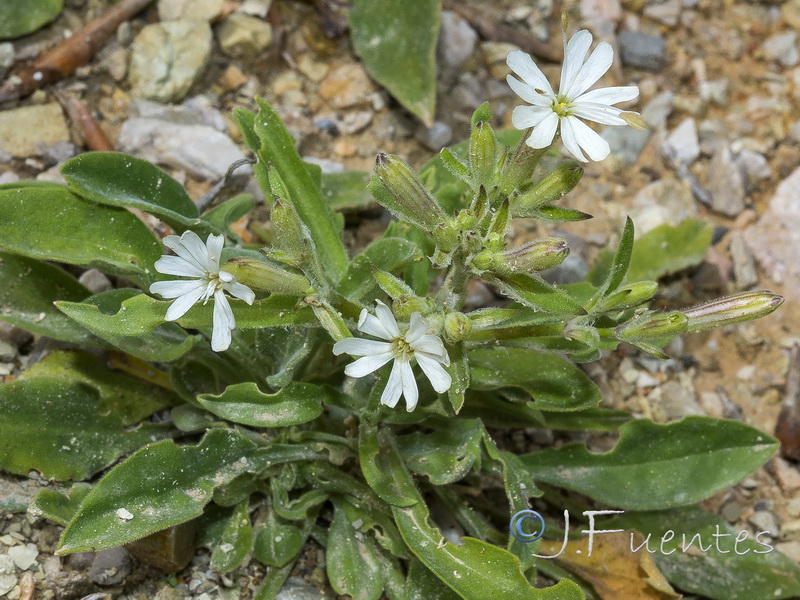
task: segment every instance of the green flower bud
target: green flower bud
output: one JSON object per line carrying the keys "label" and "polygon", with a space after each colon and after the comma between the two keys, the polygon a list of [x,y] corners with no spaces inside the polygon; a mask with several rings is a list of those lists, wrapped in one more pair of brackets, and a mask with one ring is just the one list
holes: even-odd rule
{"label": "green flower bud", "polygon": [[472,331],[472,322],[465,314],[458,312],[454,312],[446,314],[444,321],[444,330],[449,339],[455,342],[462,340]]}
{"label": "green flower bud", "polygon": [[486,122],[478,121],[472,129],[469,144],[469,161],[472,174],[473,186],[476,188],[482,185],[488,187],[493,183],[496,164],[496,138],[491,126]]}
{"label": "green flower bud", "polygon": [[613,310],[619,311],[634,308],[651,299],[656,293],[658,289],[658,282],[650,281],[643,281],[623,286],[600,302],[598,309],[599,312],[605,312]]}
{"label": "green flower bud", "polygon": [[304,263],[307,252],[310,237],[305,226],[302,222],[292,206],[276,197],[270,212],[270,220],[276,235],[276,242],[285,257],[286,262],[297,266]]}
{"label": "green flower bud", "polygon": [[233,275],[237,281],[253,289],[268,292],[272,292],[296,295],[305,295],[310,293],[314,290],[307,278],[301,274],[291,272],[269,261],[240,257],[227,261],[222,268]]}
{"label": "green flower bud", "polygon": [[373,179],[368,187],[378,201],[399,218],[418,226],[431,234],[438,225],[447,220],[445,213],[407,164],[395,156],[379,153],[376,159],[375,171],[378,179]]}
{"label": "green flower bud", "polygon": [[519,143],[503,171],[500,180],[500,188],[505,195],[510,195],[516,190],[521,189],[531,178],[534,170],[539,161],[548,148],[537,149],[533,149],[524,142],[530,137],[532,130],[528,129],[523,135]]}
{"label": "green flower bud", "polygon": [[618,339],[626,341],[630,340],[634,341],[659,340],[676,336],[686,331],[689,319],[683,313],[676,311],[666,313],[662,312],[649,311],[616,328],[616,334]]}
{"label": "green flower bud", "polygon": [[733,295],[681,311],[688,319],[687,330],[693,332],[751,320],[768,315],[778,308],[784,301],[783,297],[768,291],[753,291]]}
{"label": "green flower bud", "polygon": [[329,334],[334,341],[338,341],[353,336],[343,319],[340,313],[327,303],[315,296],[310,296],[305,299],[305,303],[311,307],[320,324]]}
{"label": "green flower bud", "polygon": [[522,195],[517,198],[512,207],[513,216],[522,217],[533,216],[538,208],[556,202],[575,187],[583,175],[583,168],[577,162],[569,162],[559,166],[547,174]]}
{"label": "green flower bud", "polygon": [[412,294],[404,294],[392,299],[392,309],[396,317],[401,320],[409,320],[411,315],[416,311],[425,316],[428,315],[436,309],[435,304],[431,298],[422,298]]}
{"label": "green flower bud", "polygon": [[543,238],[512,249],[501,252],[494,252],[490,250],[485,250],[474,257],[471,263],[478,269],[487,270],[504,275],[519,273],[531,273],[541,271],[561,264],[570,252],[566,240],[559,238]]}

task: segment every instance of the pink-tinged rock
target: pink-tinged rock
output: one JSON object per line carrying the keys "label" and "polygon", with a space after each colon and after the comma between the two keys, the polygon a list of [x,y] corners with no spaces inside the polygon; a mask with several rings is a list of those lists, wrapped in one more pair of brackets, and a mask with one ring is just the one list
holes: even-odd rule
{"label": "pink-tinged rock", "polygon": [[744,234],[747,243],[767,275],[773,280],[779,283],[786,283],[784,291],[788,297],[796,300],[800,299],[800,168],[798,168],[779,185],[769,204],[768,208],[756,223],[745,229]]}

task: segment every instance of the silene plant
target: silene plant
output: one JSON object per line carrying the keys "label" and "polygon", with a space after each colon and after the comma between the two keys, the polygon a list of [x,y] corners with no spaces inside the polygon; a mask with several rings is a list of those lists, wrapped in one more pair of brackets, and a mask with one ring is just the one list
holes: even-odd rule
{"label": "silene plant", "polygon": [[[666,594],[671,585],[719,598],[764,598],[766,571],[780,598],[797,591],[797,566],[760,539],[738,540],[736,555],[723,548],[659,553],[647,572],[633,546],[611,552],[585,527],[585,511],[612,509],[602,526],[639,539],[671,530],[693,536],[730,535],[730,526],[696,504],[757,470],[775,452],[777,441],[742,422],[695,416],[664,425],[601,406],[600,389],[577,367],[623,345],[666,359],[665,346],[679,335],[768,316],[783,300],[767,290],[743,293],[680,310],[649,307],[658,290],[655,279],[688,264],[710,244],[710,226],[697,221],[684,228],[662,227],[636,240],[628,218],[615,249],[603,251],[585,282],[554,286],[539,274],[562,263],[570,251],[565,239],[548,237],[513,247],[507,238],[513,218],[567,224],[590,216],[557,204],[581,180],[583,162],[606,159],[610,147],[586,122],[644,128],[640,114],[615,106],[638,97],[636,86],[591,89],[613,63],[612,47],[581,30],[568,41],[557,92],[527,53],[510,53],[508,86],[522,99],[511,120],[518,131],[493,131],[488,103],[475,110],[469,141],[445,150],[416,174],[400,157],[379,153],[367,189],[396,219],[366,247],[347,252],[333,181],[302,160],[274,108],[258,99],[258,113],[239,110],[235,117],[256,160],[252,169],[271,209],[264,247],[245,245],[230,226],[254,207],[249,195],[234,196],[201,213],[179,183],[146,161],[118,153],[85,153],[62,165],[66,185],[24,181],[0,187],[1,319],[65,343],[0,388],[0,467],[19,476],[35,470],[52,483],[41,490],[28,511],[63,525],[58,554],[124,546],[149,560],[164,546],[173,550],[168,569],[179,570],[197,546],[209,548],[212,568],[225,573],[252,559],[264,566],[257,599],[275,598],[307,543],[326,549],[324,567],[333,590],[359,600],[648,598],[677,596],[608,595],[602,577],[617,578],[610,558],[632,557],[624,575]],[[515,428],[580,432],[619,432],[615,448],[607,453],[590,453],[583,443],[555,445],[521,455],[509,450]],[[96,268],[116,277],[118,288],[92,295],[74,277],[76,267]],[[493,306],[469,307],[469,283],[482,280],[508,299]],[[727,570],[753,572],[753,589],[724,589]],[[151,214],[177,233],[158,239],[139,216]]]}

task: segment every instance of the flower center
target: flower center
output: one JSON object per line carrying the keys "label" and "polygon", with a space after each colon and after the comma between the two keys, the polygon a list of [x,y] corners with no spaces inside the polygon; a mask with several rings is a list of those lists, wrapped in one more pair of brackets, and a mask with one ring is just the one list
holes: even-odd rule
{"label": "flower center", "polygon": [[403,361],[410,361],[413,356],[414,351],[410,344],[406,341],[404,337],[401,336],[392,341],[392,353],[395,359]]}
{"label": "flower center", "polygon": [[570,101],[562,96],[558,96],[553,102],[552,106],[552,110],[561,118],[569,116],[571,112]]}

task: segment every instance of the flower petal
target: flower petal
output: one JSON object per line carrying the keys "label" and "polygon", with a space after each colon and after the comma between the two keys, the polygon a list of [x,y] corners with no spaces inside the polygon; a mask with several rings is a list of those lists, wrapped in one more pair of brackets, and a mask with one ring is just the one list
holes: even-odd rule
{"label": "flower petal", "polygon": [[203,280],[175,280],[171,281],[154,282],[149,289],[150,293],[158,294],[166,299],[177,298],[184,295],[192,293],[196,289],[200,288],[204,289],[206,285]]}
{"label": "flower petal", "polygon": [[199,268],[196,264],[188,261],[178,256],[168,255],[164,255],[154,263],[155,270],[161,273],[185,277],[202,278],[206,277],[207,273]]}
{"label": "flower petal", "polygon": [[210,261],[207,247],[199,237],[193,231],[185,231],[180,238],[180,243],[175,245],[173,249],[177,254],[186,260],[192,262],[196,262],[198,267],[209,273],[217,273],[219,265]]}
{"label": "flower petal", "polygon": [[222,290],[218,290],[214,295],[213,324],[211,346],[212,350],[216,352],[227,350],[231,342],[231,332],[235,327],[235,320],[229,303]]}
{"label": "flower petal", "polygon": [[441,358],[440,362],[445,362],[447,355],[442,340],[438,336],[430,335],[426,335],[421,338],[410,345],[415,352],[421,352],[432,356]]}
{"label": "flower petal", "polygon": [[559,122],[559,116],[552,111],[538,126],[534,127],[533,131],[530,137],[526,140],[526,144],[531,147],[537,149],[545,148],[552,144]]}
{"label": "flower petal", "polygon": [[555,95],[553,90],[549,82],[543,73],[528,54],[520,50],[516,50],[509,53],[506,62],[513,72],[523,79],[523,81],[535,90],[539,89],[552,96]]}
{"label": "flower petal", "polygon": [[576,103],[590,102],[611,105],[621,102],[633,100],[639,96],[639,87],[635,86],[615,86],[597,89],[585,93],[574,99]]}
{"label": "flower petal", "polygon": [[581,69],[593,39],[591,33],[587,30],[581,30],[572,36],[565,48],[564,59],[559,86],[559,94],[569,97],[568,92]]}
{"label": "flower petal", "polygon": [[509,74],[506,79],[506,80],[510,88],[524,101],[534,105],[543,106],[549,106],[552,102],[554,97],[537,92],[533,87],[520,81]]}
{"label": "flower petal", "polygon": [[514,108],[512,115],[512,125],[517,129],[522,130],[537,126],[550,114],[555,114],[550,106],[545,107],[521,105]]}
{"label": "flower petal", "polygon": [[359,331],[386,340],[392,340],[394,337],[377,317],[369,313],[366,309],[362,309],[357,326]]}
{"label": "flower petal", "polygon": [[251,306],[255,298],[254,292],[246,285],[234,281],[232,282],[223,284],[222,288],[233,296],[244,301]]}
{"label": "flower petal", "polygon": [[413,411],[417,404],[419,396],[418,388],[410,362],[401,362],[400,363],[400,371],[402,386],[402,392],[405,397],[407,410],[409,412]]}
{"label": "flower petal", "polygon": [[333,354],[338,355],[345,353],[355,356],[364,356],[382,354],[391,351],[391,343],[352,337],[340,340],[333,345]]}
{"label": "flower petal", "polygon": [[381,354],[375,354],[364,356],[347,365],[345,369],[345,374],[351,377],[358,378],[362,377],[373,372],[392,360],[393,356],[392,352],[386,352]]}
{"label": "flower petal", "polygon": [[428,324],[419,312],[415,312],[411,315],[409,328],[404,337],[406,342],[413,346],[415,342],[427,334]]}
{"label": "flower petal", "polygon": [[568,98],[572,100],[576,99],[598,81],[608,70],[613,62],[613,49],[609,43],[605,42],[600,42],[584,64],[580,69],[566,92],[562,92]]}
{"label": "flower petal", "polygon": [[426,356],[417,354],[416,358],[419,365],[431,383],[432,386],[436,392],[443,393],[449,390],[452,384],[452,379],[449,373],[436,361]]}
{"label": "flower petal", "polygon": [[581,103],[579,104],[573,104],[571,111],[571,116],[573,116],[607,125],[627,125],[626,121],[618,116],[622,111],[621,109],[605,105],[592,103]]}
{"label": "flower petal", "polygon": [[205,292],[207,286],[203,285],[197,287],[183,295],[178,297],[168,308],[165,316],[165,320],[170,321],[174,321],[182,316],[195,304],[201,299]]}
{"label": "flower petal", "polygon": [[400,361],[395,361],[385,388],[381,396],[381,403],[392,408],[396,406],[403,392],[402,379],[401,374]]}
{"label": "flower petal", "polygon": [[581,122],[575,117],[565,117],[561,123],[561,138],[565,148],[574,158],[581,162],[588,162],[588,159],[586,158],[581,150],[576,138],[573,126],[574,123]]}
{"label": "flower petal", "polygon": [[573,129],[574,137],[577,143],[580,147],[588,156],[592,161],[599,161],[605,159],[610,153],[609,143],[587,125],[575,117],[569,117],[564,121],[568,120]]}
{"label": "flower petal", "polygon": [[400,332],[395,318],[390,308],[385,304],[377,299],[375,313],[380,322],[389,333],[392,339],[400,336]]}
{"label": "flower petal", "polygon": [[221,253],[224,243],[224,236],[220,234],[220,235],[209,234],[206,242],[207,256],[209,260],[219,268]]}

